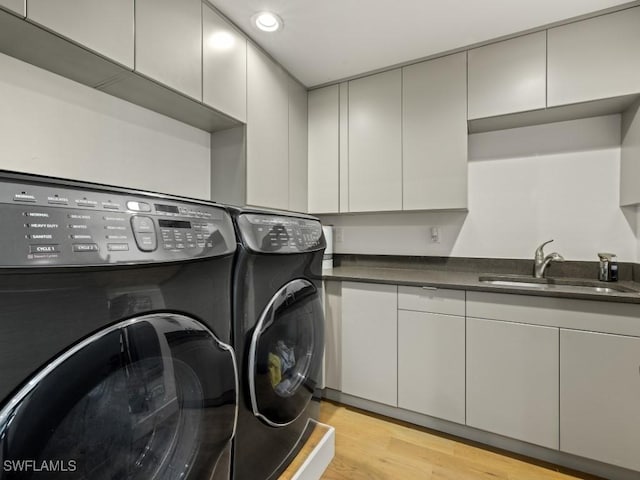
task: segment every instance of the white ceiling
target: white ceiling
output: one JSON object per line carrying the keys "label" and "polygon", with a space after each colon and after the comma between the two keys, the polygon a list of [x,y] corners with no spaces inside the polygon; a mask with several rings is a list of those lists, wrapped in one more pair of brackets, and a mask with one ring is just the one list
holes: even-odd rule
{"label": "white ceiling", "polygon": [[[624,0],[336,0],[208,0],[242,29],[306,86],[311,87],[492,39],[629,2]],[[282,31],[270,34],[259,31],[250,24],[250,16],[263,9],[275,12],[283,18],[285,26]]]}

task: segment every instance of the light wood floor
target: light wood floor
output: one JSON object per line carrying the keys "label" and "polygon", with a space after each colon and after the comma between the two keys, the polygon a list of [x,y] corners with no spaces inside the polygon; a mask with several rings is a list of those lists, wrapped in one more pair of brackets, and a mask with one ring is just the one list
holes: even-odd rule
{"label": "light wood floor", "polygon": [[336,431],[336,455],[322,478],[326,480],[358,480],[362,479],[373,480],[385,479],[402,480],[418,479],[423,480],[473,480],[477,479],[536,480],[569,480],[578,478],[593,480],[597,478],[573,472],[560,473],[561,467],[540,463],[534,464],[532,460],[484,447],[426,429],[361,411],[353,408],[324,401],[321,406],[320,421],[334,427]]}

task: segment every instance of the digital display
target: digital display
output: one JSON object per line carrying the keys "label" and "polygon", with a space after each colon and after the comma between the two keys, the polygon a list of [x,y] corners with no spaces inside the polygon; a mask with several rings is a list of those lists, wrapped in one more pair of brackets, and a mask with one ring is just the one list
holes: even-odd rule
{"label": "digital display", "polygon": [[171,220],[160,219],[158,220],[160,228],[170,228],[187,229],[191,229],[191,222],[187,221]]}
{"label": "digital display", "polygon": [[178,215],[179,211],[178,207],[174,206],[158,204],[155,204],[156,211],[161,212],[174,213]]}

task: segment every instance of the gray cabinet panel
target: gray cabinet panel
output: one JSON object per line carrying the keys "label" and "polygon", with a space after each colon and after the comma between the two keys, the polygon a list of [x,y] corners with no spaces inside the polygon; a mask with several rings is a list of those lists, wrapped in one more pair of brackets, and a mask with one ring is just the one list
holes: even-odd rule
{"label": "gray cabinet panel", "polygon": [[468,118],[473,119],[545,108],[546,104],[546,32],[543,31],[480,47],[468,51]]}
{"label": "gray cabinet panel", "polygon": [[554,328],[471,318],[467,318],[466,370],[467,374],[466,415],[467,425],[549,448],[558,449],[559,423],[559,328]]}
{"label": "gray cabinet panel", "polygon": [[640,43],[640,7],[637,7],[554,28],[548,30],[548,106],[562,105],[636,93],[640,93],[640,55],[637,50]]}
{"label": "gray cabinet panel", "polygon": [[467,207],[467,114],[466,51],[403,68],[403,153],[402,164],[403,210],[422,209],[454,209]]}
{"label": "gray cabinet panel", "polygon": [[288,76],[281,67],[276,64],[249,42],[247,53],[248,84],[247,89],[247,204],[251,205],[284,209],[289,209],[289,170],[288,149],[289,135]]}
{"label": "gray cabinet panel", "polygon": [[355,80],[349,81],[349,211],[354,212],[396,210],[402,210],[402,92],[401,69],[386,72]]}
{"label": "gray cabinet panel", "polygon": [[306,213],[308,209],[308,117],[307,92],[305,88],[289,76],[289,168],[289,210]]}
{"label": "gray cabinet panel", "polygon": [[205,3],[203,3],[203,102],[243,122],[246,121],[246,96],[247,92],[246,79],[247,44],[246,38]]}
{"label": "gray cabinet panel", "polygon": [[342,391],[349,394],[388,405],[397,406],[397,286],[389,285],[343,282],[342,291],[342,336],[341,355],[342,367],[341,371]]}
{"label": "gray cabinet panel", "polygon": [[29,0],[28,18],[33,21],[98,53],[131,69],[134,67],[134,0],[55,0]]}
{"label": "gray cabinet panel", "polygon": [[566,452],[635,470],[640,472],[640,338],[567,330],[561,330],[560,422],[560,449]]}
{"label": "gray cabinet panel", "polygon": [[309,185],[309,211],[313,213],[339,213],[339,181],[340,173],[339,144],[340,137],[339,108],[339,84],[326,87],[309,92],[309,147],[308,151]]}
{"label": "gray cabinet panel", "polygon": [[201,0],[136,0],[135,23],[136,31],[135,50],[136,54],[135,67],[136,71],[191,97],[202,101],[202,8]]}
{"label": "gray cabinet panel", "polygon": [[2,7],[12,11],[24,17],[26,14],[26,0],[0,0],[0,7]]}
{"label": "gray cabinet panel", "polygon": [[636,204],[640,204],[640,169],[640,99],[626,111],[622,114],[622,139],[621,158],[620,181],[620,205],[624,206]]}
{"label": "gray cabinet panel", "polygon": [[465,317],[399,310],[398,315],[398,407],[463,424],[465,420]]}

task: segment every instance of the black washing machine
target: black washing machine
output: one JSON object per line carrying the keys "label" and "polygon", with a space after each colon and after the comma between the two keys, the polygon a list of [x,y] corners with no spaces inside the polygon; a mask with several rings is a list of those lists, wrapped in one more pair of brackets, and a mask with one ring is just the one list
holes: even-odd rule
{"label": "black washing machine", "polygon": [[0,171],[0,417],[0,479],[129,479],[134,480],[229,479],[232,438],[235,432],[238,398],[238,374],[231,342],[231,281],[236,240],[230,215],[222,208],[181,198]]}
{"label": "black washing machine", "polygon": [[320,395],[319,388],[324,346],[324,318],[321,300],[321,267],[325,243],[320,222],[313,217],[245,209],[231,209],[239,242],[234,275],[234,323],[233,340],[237,355],[241,382],[238,423],[234,449],[233,477],[237,480],[275,479],[286,468],[312,431],[318,415]]}

